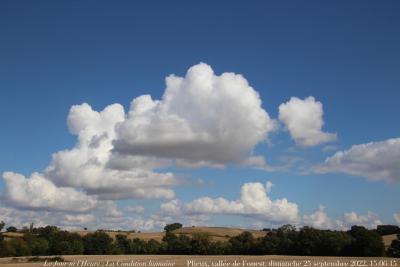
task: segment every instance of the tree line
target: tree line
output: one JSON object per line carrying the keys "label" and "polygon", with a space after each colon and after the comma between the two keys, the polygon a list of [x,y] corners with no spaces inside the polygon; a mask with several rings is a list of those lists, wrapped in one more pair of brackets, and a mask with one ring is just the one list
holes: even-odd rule
{"label": "tree line", "polygon": [[[213,241],[208,233],[195,233],[191,236],[172,233],[176,229],[183,226],[179,223],[174,223],[166,226],[164,236],[161,242],[152,239],[147,241],[137,238],[130,239],[124,234],[117,234],[113,240],[105,231],[96,231],[82,236],[76,233],[65,231],[53,226],[26,229],[22,237],[5,239],[3,235],[0,235],[0,257],[59,255],[77,255],[83,254],[87,255],[108,254],[169,254],[192,255],[284,255],[327,256],[381,256],[400,257],[400,229],[396,226],[379,226],[373,231],[361,226],[354,226],[348,231],[319,230],[309,227],[304,227],[297,229],[291,225],[285,225],[277,229],[266,229],[266,236],[256,238],[249,232],[242,232],[239,236],[230,237],[228,241]],[[382,234],[397,234],[397,238],[385,252]],[[5,225],[0,223],[0,231]]]}

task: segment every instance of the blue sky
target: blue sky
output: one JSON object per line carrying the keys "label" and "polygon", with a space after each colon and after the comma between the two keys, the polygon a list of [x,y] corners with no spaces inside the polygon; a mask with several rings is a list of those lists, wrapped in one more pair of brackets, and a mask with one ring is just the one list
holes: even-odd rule
{"label": "blue sky", "polygon": [[[230,162],[223,169],[214,167],[184,168],[173,163],[153,170],[160,173],[170,172],[187,180],[171,188],[185,211],[193,200],[206,197],[234,200],[239,198],[241,187],[246,183],[262,183],[270,180],[274,185],[268,195],[273,200],[285,198],[290,202],[298,204],[300,224],[304,223],[304,215],[313,214],[321,204],[332,222],[351,212],[358,213],[355,222],[367,224],[378,218],[383,222],[400,224],[394,215],[399,213],[399,185],[400,147],[398,140],[400,129],[398,100],[400,96],[400,4],[395,1],[337,1],[333,2],[309,1],[255,1],[249,4],[242,1],[204,1],[198,2],[176,1],[1,1],[0,6],[0,112],[1,132],[0,173],[10,171],[23,174],[28,180],[32,172],[43,172],[50,162],[52,153],[74,147],[78,139],[68,131],[67,119],[71,106],[87,103],[97,112],[111,104],[120,103],[128,113],[131,100],[145,94],[150,94],[153,99],[161,99],[165,89],[165,77],[171,74],[184,77],[189,68],[203,61],[213,68],[216,77],[227,71],[241,74],[259,94],[263,108],[279,125],[279,129],[268,133],[269,139],[255,142],[248,152],[264,157],[268,164],[280,166],[294,159],[299,160],[286,168],[265,171],[257,168]],[[287,126],[279,117],[279,106],[294,97],[304,101],[307,96],[312,96],[323,105],[323,133],[337,133],[337,140],[304,147],[296,143]],[[219,207],[220,217],[201,210],[196,216],[211,216],[207,221],[202,221],[191,213],[177,215],[170,219],[199,220],[203,224],[233,224],[251,227],[253,223],[269,226],[277,222],[249,211],[235,212]],[[345,165],[355,159],[346,157],[337,165],[325,166],[323,173],[313,170],[338,151],[349,151],[352,145],[382,142],[375,145],[381,154],[360,160],[362,167]],[[62,213],[55,207],[30,206],[19,202],[6,192],[5,181],[0,178],[0,187],[3,191],[3,218],[25,209],[34,213],[49,212]],[[158,211],[161,204],[172,200],[163,198],[146,199],[130,197],[122,200],[113,199],[122,213],[125,206],[140,205],[146,209],[144,213],[131,215],[145,221]],[[74,185],[76,190],[97,196],[85,187]],[[46,177],[57,186],[65,186],[69,183]],[[391,175],[365,177],[386,171]],[[397,141],[393,144],[384,143],[391,138]],[[368,155],[368,145],[363,155]],[[368,210],[375,215],[368,217]]]}

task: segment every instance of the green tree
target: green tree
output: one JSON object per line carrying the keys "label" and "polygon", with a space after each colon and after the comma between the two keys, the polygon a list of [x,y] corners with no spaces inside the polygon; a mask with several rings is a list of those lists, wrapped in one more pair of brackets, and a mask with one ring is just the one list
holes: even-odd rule
{"label": "green tree", "polygon": [[0,232],[1,232],[5,225],[4,221],[1,221],[0,224]]}
{"label": "green tree", "polygon": [[345,248],[345,254],[352,256],[383,256],[385,252],[384,248],[384,244],[381,236],[375,231],[369,230],[362,226],[352,226],[351,229],[347,233],[353,238],[351,243]]}
{"label": "green tree", "polygon": [[237,254],[256,254],[255,246],[256,242],[256,241],[251,233],[247,231],[240,233],[240,235],[236,236],[230,238],[229,242],[231,243],[232,253]]}
{"label": "green tree", "polygon": [[166,249],[168,253],[183,254],[190,254],[191,252],[191,246],[190,244],[191,240],[188,236],[184,235],[180,235],[178,236],[174,234],[169,231],[168,230],[162,240],[166,243]]}
{"label": "green tree", "polygon": [[191,248],[191,252],[192,254],[201,255],[205,255],[210,254],[211,244],[210,238],[209,234],[205,233],[194,233],[192,237],[190,243]]}
{"label": "green tree", "polygon": [[280,242],[280,238],[278,236],[276,232],[268,232],[264,237],[259,240],[259,246],[258,244],[259,250],[259,254],[263,254],[272,255],[280,254],[278,249],[279,249]]}
{"label": "green tree", "polygon": [[92,255],[111,254],[113,250],[113,244],[112,239],[108,234],[103,231],[95,231],[97,232],[87,234],[87,235],[83,237],[85,254]]}
{"label": "green tree", "polygon": [[130,253],[131,244],[126,235],[117,234],[116,237],[115,244],[118,251],[122,253],[120,254],[126,254]]}
{"label": "green tree", "polygon": [[175,222],[177,223],[167,224],[164,228],[164,229],[166,232],[170,232],[175,230],[178,229],[182,228],[183,225],[180,223],[179,223]]}
{"label": "green tree", "polygon": [[11,256],[27,256],[31,255],[31,252],[27,242],[20,238],[15,238],[8,241],[7,242],[13,247],[9,249],[12,250],[10,251],[15,250],[15,254]]}
{"label": "green tree", "polygon": [[135,254],[143,254],[145,253],[145,249],[146,243],[144,240],[138,238],[134,238],[130,243],[130,253]]}
{"label": "green tree", "polygon": [[17,228],[13,226],[11,226],[7,228],[6,231],[9,232],[17,232]]}
{"label": "green tree", "polygon": [[378,225],[377,228],[377,232],[381,235],[399,234],[398,233],[400,234],[400,227],[396,225]]}
{"label": "green tree", "polygon": [[278,249],[277,247],[278,254],[291,255],[297,254],[296,251],[295,247],[297,240],[298,236],[298,232],[297,232],[295,227],[289,224],[287,224],[277,229],[276,233],[279,240]]}
{"label": "green tree", "polygon": [[149,239],[151,240],[147,241],[146,250],[145,254],[161,254],[163,252],[162,249],[162,245],[157,241],[153,239]]}
{"label": "green tree", "polygon": [[16,256],[16,251],[14,246],[13,246],[11,242],[7,241],[2,241],[4,242],[0,242],[0,257],[11,257]]}
{"label": "green tree", "polygon": [[344,250],[352,241],[352,237],[348,234],[346,232],[338,231],[323,231],[322,234],[321,238],[321,242],[319,245],[319,255],[328,256],[338,256],[343,255],[344,251]]}
{"label": "green tree", "polygon": [[393,257],[400,258],[400,234],[398,234],[397,237],[397,239],[393,240],[390,246],[387,251],[387,255],[391,257]]}

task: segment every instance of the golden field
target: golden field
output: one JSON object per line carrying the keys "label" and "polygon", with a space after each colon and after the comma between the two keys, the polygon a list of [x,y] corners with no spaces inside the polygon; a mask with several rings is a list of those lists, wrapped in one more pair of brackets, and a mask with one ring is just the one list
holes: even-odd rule
{"label": "golden field", "polygon": [[290,266],[311,266],[315,267],[332,266],[348,266],[346,267],[357,266],[383,266],[400,266],[400,260],[391,258],[365,258],[343,257],[316,257],[294,256],[278,256],[274,255],[260,256],[243,256],[239,255],[219,256],[155,255],[77,255],[73,256],[63,256],[64,262],[27,262],[28,257],[12,258],[0,258],[0,266],[16,267],[55,266],[66,266],[85,267],[94,266],[98,267],[125,266],[138,266],[153,267],[157,266],[180,267],[256,267],[269,266],[273,267]]}

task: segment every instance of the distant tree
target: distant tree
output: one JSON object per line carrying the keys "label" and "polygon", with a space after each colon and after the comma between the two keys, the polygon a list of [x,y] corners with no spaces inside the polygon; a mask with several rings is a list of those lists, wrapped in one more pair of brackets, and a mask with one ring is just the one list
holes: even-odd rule
{"label": "distant tree", "polygon": [[237,254],[256,254],[255,247],[255,245],[256,241],[251,233],[247,231],[241,233],[241,234],[237,236],[231,237],[229,241],[231,244],[232,253]]}
{"label": "distant tree", "polygon": [[0,232],[1,232],[5,225],[4,221],[1,221],[0,224]]}
{"label": "distant tree", "polygon": [[377,232],[381,235],[399,234],[400,234],[400,227],[396,225],[378,225],[377,228]]}
{"label": "distant tree", "polygon": [[85,254],[92,255],[111,254],[113,250],[113,244],[112,239],[108,234],[103,231],[95,231],[97,232],[87,234],[87,235],[83,237]]}
{"label": "distant tree", "polygon": [[159,242],[153,239],[149,239],[151,240],[147,241],[145,252],[147,254],[161,254],[163,251],[162,244]]}
{"label": "distant tree", "polygon": [[322,233],[318,251],[318,254],[324,256],[338,256],[343,255],[344,251],[344,250],[352,241],[352,237],[348,234],[346,232],[338,231],[322,231]]}
{"label": "distant tree", "polygon": [[384,245],[382,238],[376,231],[369,230],[362,226],[352,226],[351,229],[347,233],[352,237],[352,241],[345,249],[345,254],[352,256],[383,256],[385,252]]}
{"label": "distant tree", "polygon": [[190,243],[191,249],[191,253],[197,255],[205,255],[210,254],[211,244],[211,242],[210,237],[208,233],[194,233],[192,237]]}
{"label": "distant tree", "polygon": [[7,228],[6,231],[9,232],[17,232],[17,228],[13,226],[11,226]]}
{"label": "distant tree", "polygon": [[400,234],[398,234],[397,237],[397,239],[393,240],[390,246],[387,251],[387,256],[392,257],[400,258]]}
{"label": "distant tree", "polygon": [[296,230],[295,226],[293,226],[289,224],[285,225],[284,225],[276,230],[276,234],[279,239],[279,242],[277,250],[279,254],[290,255],[298,254],[295,247],[297,240],[298,236],[298,232]]}
{"label": "distant tree", "polygon": [[10,251],[15,251],[14,255],[9,255],[12,256],[22,256],[31,255],[31,252],[29,247],[26,241],[22,239],[18,238],[14,239],[12,239],[6,242],[10,244],[10,247],[11,245]]}
{"label": "distant tree", "polygon": [[1,242],[0,240],[0,257],[11,257],[16,256],[16,252],[15,248],[10,241],[5,241]]}
{"label": "distant tree", "polygon": [[215,242],[211,242],[210,245],[209,254],[212,255],[226,255],[231,254],[232,249],[231,244],[231,243],[224,241],[217,241]]}
{"label": "distant tree", "polygon": [[188,236],[184,235],[176,235],[172,233],[168,230],[162,240],[166,243],[166,247],[167,253],[181,254],[185,255],[186,254],[191,254],[191,243],[190,245],[191,240]]}
{"label": "distant tree", "polygon": [[43,255],[47,255],[49,251],[49,243],[46,239],[42,238],[40,238],[36,235],[29,233],[25,233],[23,238],[26,242],[32,255],[36,256]]}
{"label": "distant tree", "polygon": [[118,251],[122,253],[120,254],[129,254],[130,252],[130,242],[127,237],[128,236],[119,234],[117,235],[116,236],[115,243],[117,250]]}
{"label": "distant tree", "polygon": [[143,239],[135,238],[130,242],[130,244],[129,253],[134,254],[143,254],[145,253],[145,249],[146,243]]}
{"label": "distant tree", "polygon": [[60,231],[59,227],[53,226],[48,225],[48,226],[38,228],[36,231],[38,233],[39,237],[42,237],[47,239],[51,239],[54,235]]}
{"label": "distant tree", "polygon": [[279,249],[280,242],[280,238],[278,236],[276,232],[271,232],[273,231],[269,232],[264,236],[264,237],[259,240],[258,248],[260,253],[258,254],[262,254],[273,255],[280,254],[278,249]]}
{"label": "distant tree", "polygon": [[164,229],[166,232],[170,232],[175,230],[178,229],[182,228],[183,225],[180,223],[179,223],[175,222],[177,223],[167,224],[164,228]]}
{"label": "distant tree", "polygon": [[322,231],[307,226],[300,229],[300,230],[297,236],[297,238],[295,244],[295,249],[296,254],[300,255],[304,255],[308,256],[313,255],[321,255],[321,250],[320,252],[322,236]]}

